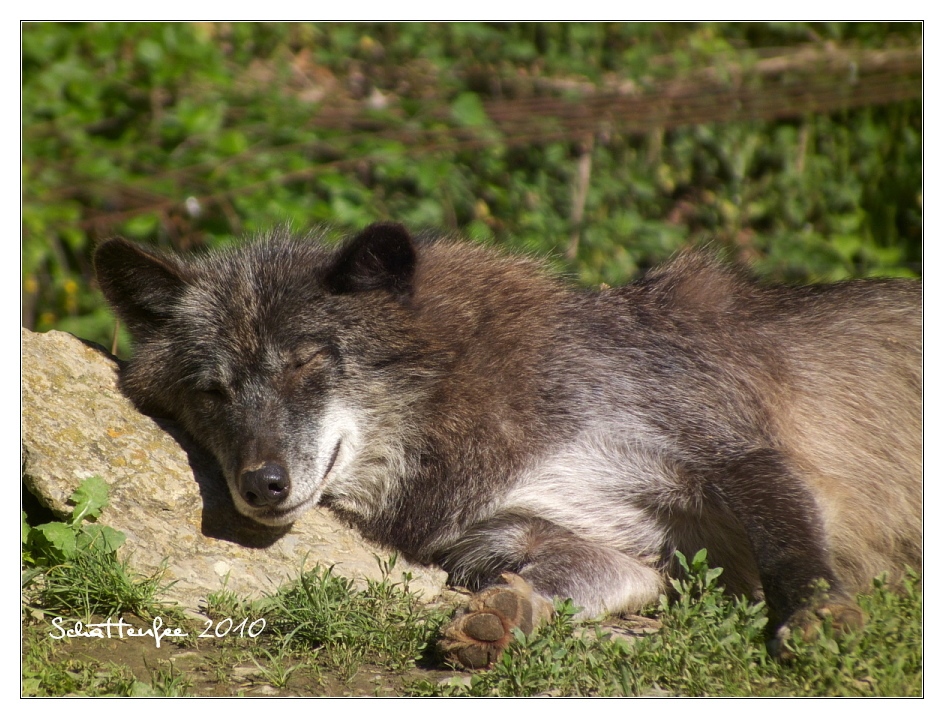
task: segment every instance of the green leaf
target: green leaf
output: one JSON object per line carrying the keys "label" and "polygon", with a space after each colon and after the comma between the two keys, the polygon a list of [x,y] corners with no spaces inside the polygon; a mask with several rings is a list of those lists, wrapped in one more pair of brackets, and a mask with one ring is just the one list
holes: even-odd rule
{"label": "green leaf", "polygon": [[466,92],[459,95],[453,102],[450,109],[450,113],[452,117],[459,125],[467,127],[482,127],[489,124],[489,118],[486,112],[479,96],[473,92]]}
{"label": "green leaf", "polygon": [[125,542],[126,537],[123,533],[108,526],[93,524],[82,527],[76,538],[76,545],[78,550],[84,550],[89,549],[108,553],[116,551]]}
{"label": "green leaf", "polygon": [[157,214],[148,212],[134,216],[128,220],[123,225],[123,233],[135,238],[145,238],[151,236],[157,231],[159,224],[159,219]]}
{"label": "green leaf", "polygon": [[38,549],[40,554],[55,562],[66,560],[76,556],[76,540],[75,533],[69,525],[61,522],[52,522],[35,527],[30,542]]}
{"label": "green leaf", "polygon": [[160,44],[153,40],[149,39],[144,39],[138,43],[136,50],[137,57],[145,64],[153,66],[157,65],[164,59],[164,51]]}
{"label": "green leaf", "polygon": [[108,485],[100,476],[93,476],[84,480],[69,500],[76,505],[71,517],[70,524],[75,525],[84,518],[92,519],[97,518],[108,502]]}
{"label": "green leaf", "polygon": [[248,148],[249,143],[244,133],[237,130],[230,130],[221,134],[218,145],[221,152],[225,155],[235,155],[243,152]]}

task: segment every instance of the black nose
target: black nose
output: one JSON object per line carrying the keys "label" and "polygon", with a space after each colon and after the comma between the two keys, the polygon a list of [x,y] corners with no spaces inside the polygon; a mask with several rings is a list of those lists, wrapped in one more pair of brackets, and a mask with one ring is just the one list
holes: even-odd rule
{"label": "black nose", "polygon": [[274,462],[268,462],[258,469],[243,472],[240,477],[239,487],[240,495],[250,506],[257,507],[276,506],[288,497],[290,490],[290,481],[287,471],[281,464]]}

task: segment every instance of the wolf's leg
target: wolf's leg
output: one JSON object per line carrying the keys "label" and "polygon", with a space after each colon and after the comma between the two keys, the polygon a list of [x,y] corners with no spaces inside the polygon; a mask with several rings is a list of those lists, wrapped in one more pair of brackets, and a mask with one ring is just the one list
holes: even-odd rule
{"label": "wolf's leg", "polygon": [[[608,547],[593,544],[554,524],[538,518],[506,514],[474,528],[440,560],[458,582],[488,585],[473,596],[468,606],[445,628],[440,648],[448,661],[472,668],[490,666],[510,642],[514,627],[528,633],[552,616],[552,598],[571,598],[586,617],[626,609],[636,610],[657,599],[663,587],[660,573],[640,560]],[[495,583],[495,574],[502,570],[507,570]]]}
{"label": "wolf's leg", "polygon": [[853,599],[846,593],[831,566],[825,527],[815,499],[809,489],[793,472],[780,453],[773,449],[757,449],[741,454],[710,474],[708,486],[734,514],[745,529],[757,564],[769,613],[770,647],[774,654],[781,654],[783,640],[793,628],[800,628],[805,636],[812,636],[821,620],[828,616],[836,629],[855,629],[862,626],[864,616]]}

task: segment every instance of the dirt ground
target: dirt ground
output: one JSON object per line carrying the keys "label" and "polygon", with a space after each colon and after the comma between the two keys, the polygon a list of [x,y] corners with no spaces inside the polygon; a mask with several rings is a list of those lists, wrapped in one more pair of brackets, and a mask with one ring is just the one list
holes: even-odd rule
{"label": "dirt ground", "polygon": [[[278,648],[271,638],[264,635],[256,638],[232,636],[224,638],[197,638],[201,626],[187,627],[188,637],[174,640],[162,639],[159,647],[151,636],[116,638],[75,637],[51,638],[62,634],[49,625],[48,630],[39,640],[53,643],[49,663],[64,663],[71,660],[96,663],[104,671],[109,663],[127,667],[139,681],[153,686],[160,681],[159,675],[179,676],[184,694],[192,696],[403,696],[406,687],[422,679],[435,683],[469,675],[444,669],[431,660],[405,671],[396,672],[368,664],[360,665],[352,675],[299,653],[278,657]],[[142,620],[135,618],[129,621],[137,628],[147,627]],[[285,679],[285,671],[297,666]]]}

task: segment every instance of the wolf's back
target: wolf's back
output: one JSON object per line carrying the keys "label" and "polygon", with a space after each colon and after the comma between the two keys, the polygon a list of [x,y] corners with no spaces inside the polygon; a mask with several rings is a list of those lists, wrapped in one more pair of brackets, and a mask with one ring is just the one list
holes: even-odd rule
{"label": "wolf's back", "polygon": [[806,300],[807,310],[784,323],[784,352],[795,376],[792,402],[780,416],[780,436],[816,492],[825,521],[837,572],[849,589],[864,590],[878,573],[908,564],[918,570],[921,561],[922,468],[921,291],[919,283],[905,281],[854,282],[822,287]]}

